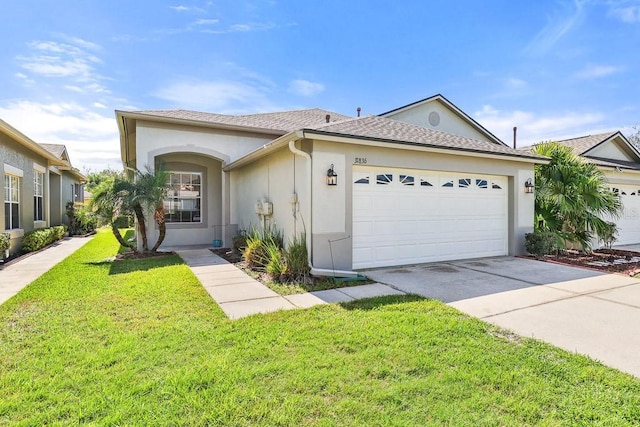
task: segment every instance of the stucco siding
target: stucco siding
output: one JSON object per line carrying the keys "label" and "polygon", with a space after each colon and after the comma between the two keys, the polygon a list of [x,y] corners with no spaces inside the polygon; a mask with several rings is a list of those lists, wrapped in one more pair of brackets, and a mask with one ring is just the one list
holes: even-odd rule
{"label": "stucco siding", "polygon": [[228,163],[268,143],[271,139],[257,134],[170,125],[150,122],[138,121],[136,129],[136,150],[137,168],[143,170],[145,165],[153,163],[152,156],[174,152],[195,152],[204,153]]}
{"label": "stucco siding", "polygon": [[310,217],[308,213],[308,182],[306,175],[308,168],[307,160],[300,156],[294,155],[287,147],[254,162],[231,172],[231,222],[237,224],[239,229],[250,231],[254,227],[262,226],[262,219],[256,212],[256,203],[266,201],[273,204],[273,214],[265,217],[265,226],[274,226],[285,233],[285,241],[292,239],[294,235],[310,229]]}
{"label": "stucco siding", "polygon": [[[327,232],[319,232],[314,228],[312,237],[314,267],[321,268],[352,269],[352,248],[351,244],[352,226],[352,173],[354,164],[365,162],[369,166],[375,166],[421,170],[474,173],[506,176],[509,180],[509,253],[513,255],[524,253],[524,234],[533,231],[534,207],[534,195],[524,193],[524,183],[526,179],[534,177],[533,165],[515,161],[464,156],[458,153],[446,154],[348,144],[344,144],[321,141],[314,141],[312,156],[326,162],[330,159],[344,159],[344,170],[339,172],[339,185],[343,190],[334,192],[334,188],[319,184],[322,178],[322,171],[319,166],[314,168],[314,217],[316,213],[315,203],[322,199],[321,207],[325,222],[336,224],[342,223],[344,214],[344,232],[334,230]],[[326,196],[332,192],[333,196]]]}
{"label": "stucco siding", "polygon": [[[222,197],[222,180],[223,180],[220,160],[194,153],[176,153],[160,156],[155,159],[158,164],[162,163],[167,171],[178,172],[196,172],[201,174],[201,222],[189,223],[167,223],[167,232],[162,246],[168,246],[198,244],[212,244],[213,240],[225,240],[224,231]],[[147,232],[150,247],[154,244],[159,234],[158,229],[150,212],[147,216]]]}
{"label": "stucco siding", "polygon": [[[4,201],[3,195],[3,212],[0,216],[0,232],[9,232],[11,236],[11,254],[21,249],[21,238],[25,232],[48,225],[48,211],[44,212],[45,222],[34,222],[34,165],[44,167],[48,165],[47,159],[37,155],[4,135],[0,133],[0,173],[4,189],[4,177],[5,173],[20,175],[20,229],[5,230]],[[48,195],[46,189],[48,185],[48,173],[44,173],[44,201],[45,207],[48,200]]]}

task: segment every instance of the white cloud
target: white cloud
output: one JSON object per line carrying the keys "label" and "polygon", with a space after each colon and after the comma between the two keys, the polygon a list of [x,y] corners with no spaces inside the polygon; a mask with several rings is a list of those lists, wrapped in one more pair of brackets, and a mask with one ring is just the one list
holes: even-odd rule
{"label": "white cloud", "polygon": [[640,5],[633,5],[622,7],[617,3],[612,3],[612,7],[609,11],[609,16],[612,16],[626,23],[636,23],[640,22]]}
{"label": "white cloud", "polygon": [[193,23],[195,24],[193,25],[213,25],[219,23],[219,20],[217,19],[199,19]]}
{"label": "white cloud", "polygon": [[38,143],[64,144],[67,148],[73,165],[78,168],[100,170],[108,166],[115,168],[120,168],[119,145],[119,137],[116,123],[114,117],[110,114],[105,116],[72,102],[66,103],[42,103],[27,101],[19,101],[0,107],[0,117]]}
{"label": "white cloud", "polygon": [[178,107],[208,111],[219,113],[247,112],[270,111],[276,107],[268,100],[267,94],[268,89],[259,85],[255,85],[250,82],[244,82],[228,80],[208,81],[201,81],[189,79],[182,81],[177,81],[155,91],[154,96],[172,102]]}
{"label": "white cloud", "polygon": [[573,0],[573,6],[568,6],[568,10],[562,13],[558,12],[553,16],[548,18],[547,24],[534,38],[531,43],[527,46],[526,51],[532,54],[541,54],[545,53],[552,48],[555,44],[575,27],[581,23],[585,15],[585,0]]}
{"label": "white cloud", "polygon": [[291,82],[289,86],[289,92],[301,96],[313,96],[322,92],[326,89],[323,84],[306,80],[298,79]]}
{"label": "white cloud", "polygon": [[623,68],[607,65],[589,65],[577,73],[576,72],[576,77],[584,79],[593,79],[607,76],[621,71]]}
{"label": "white cloud", "polygon": [[589,112],[585,113],[569,111],[559,112],[554,114],[542,115],[533,112],[517,110],[511,111],[500,111],[489,105],[485,105],[481,110],[475,113],[476,120],[506,143],[511,145],[513,136],[513,127],[518,126],[517,136],[518,147],[526,146],[546,140],[555,139],[563,139],[590,134],[605,119],[604,115],[598,112]]}
{"label": "white cloud", "polygon": [[528,83],[525,81],[521,79],[511,77],[513,78],[507,78],[506,85],[507,87],[513,89],[520,89],[528,87]]}
{"label": "white cloud", "polygon": [[95,102],[91,105],[96,108],[104,109],[108,108],[107,106],[99,102]]}
{"label": "white cloud", "polygon": [[[27,44],[30,50],[29,54],[21,55],[16,58],[22,69],[26,71],[32,76],[39,77],[63,79],[68,82],[62,86],[69,90],[80,93],[109,93],[108,89],[100,82],[105,78],[98,73],[96,67],[102,64],[101,59],[84,49],[99,50],[100,46],[94,43],[77,38],[62,35],[60,37],[74,42],[76,45],[54,41],[33,41]],[[25,80],[29,77],[26,73],[19,73]]]}

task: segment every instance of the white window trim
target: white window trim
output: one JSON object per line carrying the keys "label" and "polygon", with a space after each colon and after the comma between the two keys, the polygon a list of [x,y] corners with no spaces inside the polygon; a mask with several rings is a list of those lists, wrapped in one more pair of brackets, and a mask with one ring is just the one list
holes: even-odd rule
{"label": "white window trim", "polygon": [[46,173],[46,168],[34,162],[33,167],[34,170],[44,174]]}
{"label": "white window trim", "polygon": [[[24,236],[24,232],[22,227],[17,228],[5,229],[4,232],[9,232],[11,237],[12,238]],[[18,210],[19,222],[22,223],[21,213],[22,205],[22,195],[20,192],[20,188],[18,188],[18,200],[17,202],[18,206]],[[6,166],[10,166],[5,164],[5,174],[12,177],[16,177],[20,180],[23,179],[22,175],[18,176],[7,172]],[[4,204],[8,203],[5,199],[3,202],[3,210],[4,208]],[[11,167],[18,171],[23,172],[19,169],[15,168]],[[4,187],[4,176],[3,178],[3,189]],[[11,203],[17,203],[12,201]],[[5,223],[5,228],[7,225]],[[20,224],[23,226],[25,224]],[[15,232],[16,234],[11,234]]]}
{"label": "white window trim", "polygon": [[22,178],[24,175],[23,170],[10,165],[5,163],[4,166],[4,173],[10,175],[16,176]]}
{"label": "white window trim", "polygon": [[[196,174],[200,176],[200,189],[199,193],[200,205],[200,221],[184,222],[181,221],[177,222],[172,222],[166,221],[167,226],[199,225],[204,224],[204,220],[203,197],[204,193],[203,190],[204,186],[203,179],[203,173],[198,171],[171,170],[172,171],[167,171],[169,175],[174,174]],[[172,196],[168,196],[165,200],[177,198]]]}

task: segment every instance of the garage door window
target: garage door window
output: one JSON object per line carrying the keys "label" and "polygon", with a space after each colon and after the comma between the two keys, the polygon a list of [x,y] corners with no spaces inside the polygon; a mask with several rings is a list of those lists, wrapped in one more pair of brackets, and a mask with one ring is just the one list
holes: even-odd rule
{"label": "garage door window", "polygon": [[420,180],[420,186],[425,187],[433,187],[433,184],[426,179],[422,178]]}
{"label": "garage door window", "polygon": [[404,185],[411,186],[415,185],[414,184],[414,177],[410,175],[406,175],[400,174],[399,177],[400,183]]}
{"label": "garage door window", "polygon": [[376,177],[376,183],[379,185],[387,185],[393,182],[393,175],[391,174],[378,174]]}

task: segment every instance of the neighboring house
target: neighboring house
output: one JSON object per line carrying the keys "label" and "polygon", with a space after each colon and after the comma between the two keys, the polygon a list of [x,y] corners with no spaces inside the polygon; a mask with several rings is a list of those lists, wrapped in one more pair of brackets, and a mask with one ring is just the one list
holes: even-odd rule
{"label": "neighboring house", "polygon": [[284,231],[286,240],[305,232],[310,252],[310,262],[315,270],[345,270],[524,253],[524,234],[533,231],[534,197],[525,192],[525,182],[534,176],[534,163],[546,162],[546,158],[510,148],[440,95],[376,116],[350,117],[319,109],[233,116],[185,111],[116,111],[121,140],[121,155],[125,168],[157,167],[161,162],[170,171],[172,191],[165,204],[168,223],[165,245],[205,244],[219,238],[228,246],[234,233],[264,224],[274,225]]}
{"label": "neighboring house", "polygon": [[65,213],[65,204],[73,199],[74,189],[81,189],[85,179],[76,169],[72,168],[63,145],[39,145],[4,121],[0,120],[0,172],[3,176],[4,188],[4,215],[0,217],[0,232],[8,232],[11,237],[11,246],[10,253],[14,253],[20,249],[22,236],[27,232],[37,228],[59,225],[68,220]]}
{"label": "neighboring house", "polygon": [[621,217],[612,219],[618,226],[618,238],[615,244],[635,244],[640,243],[640,153],[627,139],[620,131],[586,136],[564,140],[557,142],[572,148],[574,153],[597,165],[606,177],[613,191],[620,194],[624,209]]}

